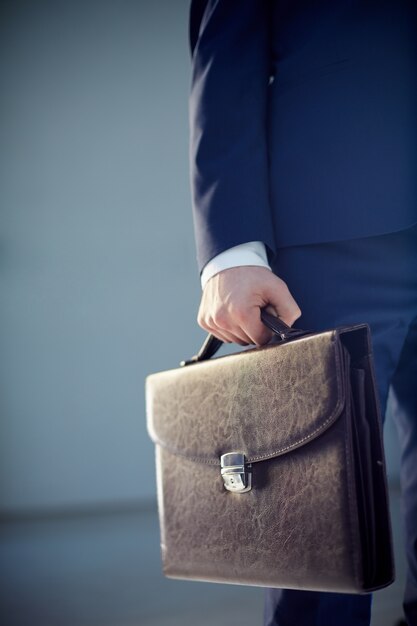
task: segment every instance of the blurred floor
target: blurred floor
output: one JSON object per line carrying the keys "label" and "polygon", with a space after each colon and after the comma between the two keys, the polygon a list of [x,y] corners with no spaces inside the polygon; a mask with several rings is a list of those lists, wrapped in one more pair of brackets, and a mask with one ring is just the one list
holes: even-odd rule
{"label": "blurred floor", "polygon": [[[161,574],[160,563],[158,522],[155,510],[143,510],[72,516],[14,522],[3,522],[0,527],[0,583],[1,605],[0,623],[4,626],[188,626],[262,626],[263,590],[256,588],[167,580]],[[373,626],[391,626],[401,613],[401,598],[404,579],[404,559],[402,555],[398,492],[392,489],[391,501],[397,558],[397,582],[389,588],[375,594]]]}

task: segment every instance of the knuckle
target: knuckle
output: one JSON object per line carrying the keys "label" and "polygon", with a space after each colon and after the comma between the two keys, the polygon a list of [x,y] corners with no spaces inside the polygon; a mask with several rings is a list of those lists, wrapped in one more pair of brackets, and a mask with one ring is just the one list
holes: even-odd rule
{"label": "knuckle", "polygon": [[201,326],[203,326],[205,323],[205,316],[204,312],[200,309],[197,315],[197,323]]}
{"label": "knuckle", "polygon": [[246,323],[250,319],[250,315],[248,311],[248,310],[243,307],[235,307],[233,310],[232,314],[234,319],[239,323]]}
{"label": "knuckle", "polygon": [[213,320],[216,325],[220,327],[224,328],[228,325],[229,317],[226,311],[222,308],[218,310],[217,310],[213,317]]}
{"label": "knuckle", "polygon": [[240,324],[253,323],[255,319],[255,315],[253,309],[248,308],[247,304],[244,302],[235,302],[231,308],[231,314],[234,320]]}
{"label": "knuckle", "polygon": [[200,327],[205,330],[210,331],[210,318],[203,312],[202,312],[198,314],[197,318],[197,322]]}
{"label": "knuckle", "polygon": [[206,324],[204,320],[198,320],[198,325],[204,330],[209,331],[210,329],[208,325]]}

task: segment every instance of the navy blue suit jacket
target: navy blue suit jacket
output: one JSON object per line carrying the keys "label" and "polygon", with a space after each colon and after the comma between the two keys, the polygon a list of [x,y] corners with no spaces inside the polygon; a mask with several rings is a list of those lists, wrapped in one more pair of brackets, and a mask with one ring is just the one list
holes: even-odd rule
{"label": "navy blue suit jacket", "polygon": [[253,240],[263,241],[271,258],[277,247],[352,238],[395,231],[417,222],[417,1],[408,0],[192,0],[190,8],[189,39],[192,62],[191,88],[189,101],[191,190],[198,263],[200,271],[213,256],[234,245]]}

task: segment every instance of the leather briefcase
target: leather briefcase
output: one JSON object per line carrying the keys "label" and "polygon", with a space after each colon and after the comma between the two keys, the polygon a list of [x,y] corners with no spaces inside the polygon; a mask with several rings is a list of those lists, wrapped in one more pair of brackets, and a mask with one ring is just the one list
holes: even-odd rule
{"label": "leather briefcase", "polygon": [[368,592],[388,585],[395,579],[379,401],[377,393],[369,325],[364,323],[316,332],[293,328],[261,309],[261,320],[277,334],[269,344],[210,359],[222,342],[210,334],[199,353],[178,368],[151,374],[146,379],[147,426],[156,448],[157,486],[163,568],[166,577],[269,587],[356,593]]}

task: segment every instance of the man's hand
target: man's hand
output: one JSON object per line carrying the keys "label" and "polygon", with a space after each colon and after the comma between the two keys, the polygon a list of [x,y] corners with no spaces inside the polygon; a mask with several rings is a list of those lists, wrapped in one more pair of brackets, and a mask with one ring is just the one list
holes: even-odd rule
{"label": "man's hand", "polygon": [[254,344],[261,345],[269,342],[273,333],[262,322],[260,318],[260,308],[268,306],[267,310],[272,314],[276,315],[290,326],[301,316],[301,311],[291,294],[285,282],[266,267],[240,266],[224,270],[211,277],[206,284],[202,296],[197,318],[198,324],[204,329],[227,343],[233,342],[242,345]]}

